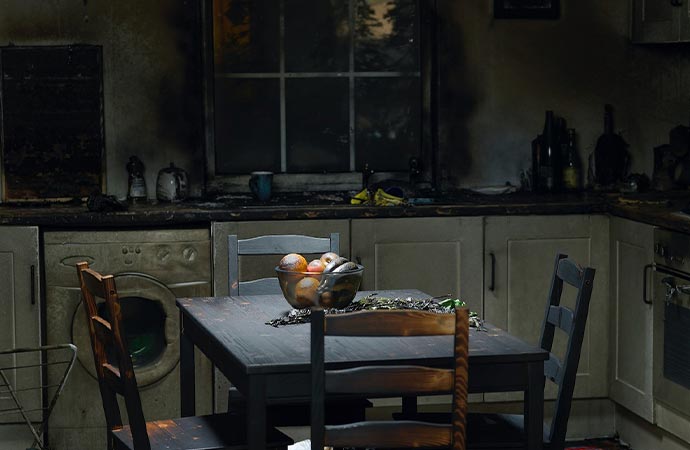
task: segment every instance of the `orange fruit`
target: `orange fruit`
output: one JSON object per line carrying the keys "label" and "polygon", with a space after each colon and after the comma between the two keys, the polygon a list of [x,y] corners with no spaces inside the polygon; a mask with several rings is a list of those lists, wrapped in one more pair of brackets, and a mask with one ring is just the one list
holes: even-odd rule
{"label": "orange fruit", "polygon": [[320,258],[320,259],[324,264],[324,266],[339,257],[339,255],[333,252],[328,252],[323,254]]}
{"label": "orange fruit", "polygon": [[325,268],[325,263],[323,262],[319,259],[315,259],[308,263],[307,270],[308,272],[321,273]]}
{"label": "orange fruit", "polygon": [[319,280],[308,276],[300,280],[295,287],[295,300],[301,305],[306,306],[317,305],[318,296],[317,289],[319,285]]}
{"label": "orange fruit", "polygon": [[301,254],[291,253],[286,255],[280,260],[279,264],[279,268],[283,270],[298,272],[306,272],[308,264],[306,260]]}

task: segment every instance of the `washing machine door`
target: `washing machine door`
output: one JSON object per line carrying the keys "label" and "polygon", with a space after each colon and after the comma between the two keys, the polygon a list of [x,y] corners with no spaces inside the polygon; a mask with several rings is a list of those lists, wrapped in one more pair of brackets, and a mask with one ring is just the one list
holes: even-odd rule
{"label": "washing machine door", "polygon": [[[179,313],[175,304],[176,297],[171,290],[155,278],[146,274],[138,273],[121,273],[114,276],[115,282],[120,300],[122,320],[125,337],[132,359],[138,386],[142,388],[155,383],[170,373],[179,362]],[[72,320],[72,342],[80,349],[91,349],[91,343],[83,303],[79,303]],[[78,360],[93,378],[97,378],[92,351],[78,351]],[[107,319],[108,313],[103,300],[99,298],[99,312]]]}

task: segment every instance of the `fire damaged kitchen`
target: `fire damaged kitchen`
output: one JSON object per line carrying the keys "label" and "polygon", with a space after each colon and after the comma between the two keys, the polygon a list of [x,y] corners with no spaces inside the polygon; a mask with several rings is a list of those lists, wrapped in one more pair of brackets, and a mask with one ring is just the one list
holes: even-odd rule
{"label": "fire damaged kitchen", "polygon": [[690,450],[690,2],[679,0],[4,0],[0,2],[0,450],[76,450],[414,448],[565,450]]}

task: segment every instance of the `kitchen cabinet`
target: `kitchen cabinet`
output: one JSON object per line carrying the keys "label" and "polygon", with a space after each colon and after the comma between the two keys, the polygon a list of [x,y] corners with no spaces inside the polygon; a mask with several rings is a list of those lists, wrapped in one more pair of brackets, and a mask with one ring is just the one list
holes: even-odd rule
{"label": "kitchen cabinet", "polygon": [[610,287],[611,309],[611,376],[610,395],[613,400],[650,422],[654,422],[653,386],[652,354],[653,350],[652,334],[653,314],[652,306],[644,301],[653,297],[652,291],[654,284],[651,279],[646,280],[648,291],[644,292],[644,277],[650,275],[644,273],[645,267],[653,261],[653,226],[615,217],[610,221],[610,244],[611,278]]}
{"label": "kitchen cabinet", "polygon": [[[565,253],[580,264],[595,268],[596,272],[589,313],[578,369],[574,397],[579,398],[606,397],[608,390],[608,351],[606,343],[608,339],[608,304],[609,237],[608,217],[597,215],[564,215],[560,216],[505,216],[487,217],[485,227],[485,247],[484,316],[487,321],[527,341],[538,345],[556,253]],[[558,332],[555,337],[553,351],[563,361],[566,334]],[[574,308],[575,288],[565,285],[561,304]],[[484,394],[487,401],[521,400],[521,396],[514,394]],[[555,385],[547,383],[545,398],[552,399],[556,397]]]}
{"label": "kitchen cabinet", "polygon": [[463,299],[472,311],[481,312],[482,296],[482,251],[483,219],[479,217],[464,217],[442,218],[361,219],[352,221],[352,258],[365,266],[361,289],[366,290],[415,288],[434,296],[449,295]]}
{"label": "kitchen cabinet", "polygon": [[690,41],[690,1],[686,0],[632,0],[632,20],[631,33],[632,41],[638,43],[661,43],[684,42]]}
{"label": "kitchen cabinet", "polygon": [[[9,349],[23,347],[37,347],[41,344],[40,335],[40,300],[41,296],[38,227],[21,227],[1,226],[0,231],[0,312],[0,349]],[[20,377],[8,372],[10,380],[16,390],[38,386],[41,382],[40,366],[31,371],[23,370]],[[0,365],[4,367],[38,363],[38,354],[0,357]],[[25,409],[41,409],[40,391],[27,391],[21,400]],[[0,394],[0,410],[16,407],[6,391]],[[1,423],[22,421],[21,416],[9,414],[0,416]],[[40,416],[34,412],[32,417],[40,421]]]}

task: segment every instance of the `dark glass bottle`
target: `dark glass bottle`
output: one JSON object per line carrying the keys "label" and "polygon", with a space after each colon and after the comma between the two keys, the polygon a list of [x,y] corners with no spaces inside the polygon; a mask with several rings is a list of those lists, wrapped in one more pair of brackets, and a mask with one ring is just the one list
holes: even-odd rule
{"label": "dark glass bottle", "polygon": [[540,162],[541,154],[542,139],[542,135],[538,135],[531,143],[532,147],[532,176],[531,180],[532,186],[532,191],[536,192],[540,192],[544,190],[540,171],[541,166]]}
{"label": "dark glass bottle", "polygon": [[540,166],[540,177],[542,190],[552,192],[558,190],[558,180],[560,174],[558,170],[558,158],[559,154],[558,135],[556,129],[556,125],[553,111],[547,110],[545,116],[544,130],[542,135],[541,152],[539,160]]}
{"label": "dark glass bottle", "polygon": [[566,143],[564,146],[562,175],[563,186],[564,190],[571,191],[579,190],[580,178],[580,170],[579,159],[577,155],[575,137],[575,130],[571,128],[567,130],[567,138]]}

